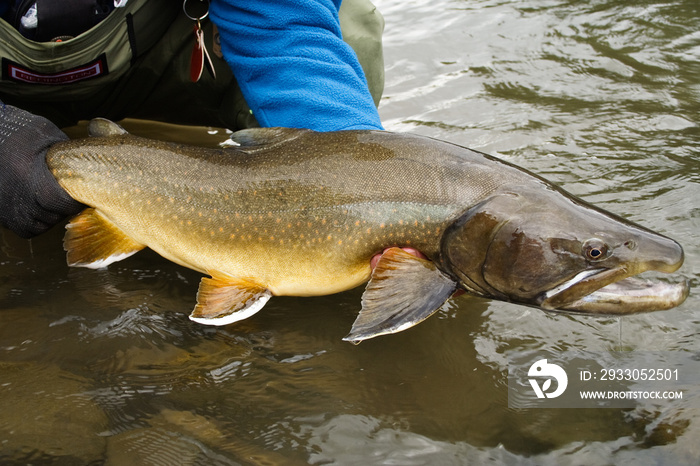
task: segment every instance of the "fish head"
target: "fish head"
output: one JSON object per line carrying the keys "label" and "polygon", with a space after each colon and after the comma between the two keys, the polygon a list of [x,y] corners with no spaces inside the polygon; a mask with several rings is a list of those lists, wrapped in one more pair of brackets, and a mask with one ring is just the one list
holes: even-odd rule
{"label": "fish head", "polygon": [[534,306],[549,310],[615,315],[666,309],[680,305],[688,295],[687,281],[675,284],[642,280],[631,277],[649,271],[672,273],[682,265],[684,256],[681,246],[671,239],[585,203],[552,186],[512,188],[496,194],[468,210],[447,229],[442,240],[440,259],[447,271],[468,291],[485,297]]}

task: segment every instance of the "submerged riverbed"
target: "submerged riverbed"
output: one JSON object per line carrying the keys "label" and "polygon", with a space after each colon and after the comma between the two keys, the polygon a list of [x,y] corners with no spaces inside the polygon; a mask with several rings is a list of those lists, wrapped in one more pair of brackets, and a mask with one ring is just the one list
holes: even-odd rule
{"label": "submerged riverbed", "polygon": [[[386,19],[385,46],[387,85],[379,110],[387,130],[416,132],[490,153],[537,173],[594,204],[680,241],[686,252],[686,263],[677,274],[691,281],[691,296],[674,310],[615,319],[559,315],[515,305],[462,296],[449,302],[439,313],[409,331],[353,345],[342,341],[359,311],[362,288],[321,298],[274,298],[253,318],[224,328],[208,328],[189,321],[201,275],[145,251],[102,270],[68,269],[61,245],[63,225],[29,242],[0,230],[0,462],[4,464],[339,464],[459,465],[464,464],[698,464],[700,460],[700,302],[696,290],[700,273],[700,7],[696,0],[665,3],[611,1],[577,2],[556,1],[376,0]],[[604,358],[620,353],[646,353],[681,371],[682,400],[639,400],[631,409],[521,409],[508,406],[508,362],[536,353],[556,357],[587,352]],[[227,138],[226,133],[194,129],[184,132],[132,123],[127,128],[145,135],[215,145]]]}

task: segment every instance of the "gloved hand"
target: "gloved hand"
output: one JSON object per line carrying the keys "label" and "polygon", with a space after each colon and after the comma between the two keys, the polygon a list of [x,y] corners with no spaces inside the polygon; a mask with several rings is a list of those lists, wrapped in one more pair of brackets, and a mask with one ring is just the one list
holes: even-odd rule
{"label": "gloved hand", "polygon": [[71,198],[51,174],[45,160],[47,150],[54,143],[68,139],[62,131],[47,119],[0,102],[0,224],[23,237],[28,238],[44,232],[67,216],[80,212],[85,206]]}

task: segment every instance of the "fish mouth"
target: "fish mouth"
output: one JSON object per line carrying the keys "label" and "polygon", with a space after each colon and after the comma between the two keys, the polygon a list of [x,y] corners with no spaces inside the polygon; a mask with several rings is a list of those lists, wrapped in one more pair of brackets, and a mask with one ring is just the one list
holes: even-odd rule
{"label": "fish mouth", "polygon": [[670,309],[683,303],[689,294],[689,285],[687,279],[677,283],[670,283],[642,279],[635,277],[624,268],[614,269],[594,269],[584,271],[541,295],[539,306],[548,310],[601,315],[621,315]]}

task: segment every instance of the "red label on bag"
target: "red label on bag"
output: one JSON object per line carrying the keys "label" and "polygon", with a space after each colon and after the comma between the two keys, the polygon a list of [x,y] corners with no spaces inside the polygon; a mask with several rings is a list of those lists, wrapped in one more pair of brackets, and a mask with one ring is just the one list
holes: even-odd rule
{"label": "red label on bag", "polygon": [[108,71],[106,60],[106,56],[103,54],[95,60],[84,65],[67,70],[53,73],[41,73],[20,65],[4,58],[2,60],[2,65],[3,79],[18,82],[43,85],[62,85],[69,84],[106,75]]}

